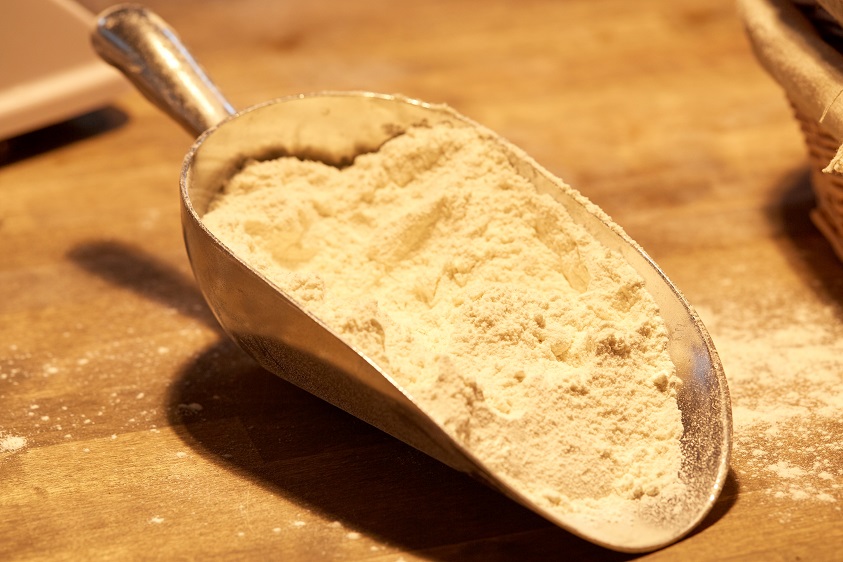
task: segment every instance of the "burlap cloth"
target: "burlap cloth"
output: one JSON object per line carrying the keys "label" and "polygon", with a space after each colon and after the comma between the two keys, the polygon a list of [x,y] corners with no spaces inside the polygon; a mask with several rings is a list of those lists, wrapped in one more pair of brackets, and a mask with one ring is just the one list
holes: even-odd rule
{"label": "burlap cloth", "polygon": [[829,242],[839,259],[843,262],[843,54],[843,0],[738,0],[738,6],[754,51],[761,64],[783,88],[794,109],[794,115],[802,130],[808,151],[811,181],[816,197],[816,207],[810,211],[810,218]]}
{"label": "burlap cloth", "polygon": [[832,16],[836,22],[843,22],[843,0],[816,0],[816,3],[826,10],[826,12]]}
{"label": "burlap cloth", "polygon": [[[843,0],[819,0],[812,2],[793,0],[738,0],[739,11],[757,58],[761,64],[783,88],[791,102],[804,117],[819,124],[839,142],[843,137],[843,55],[821,37],[814,24],[803,14],[805,5],[818,4],[832,18],[843,22]],[[843,147],[839,147],[823,172],[843,174]],[[797,5],[803,8],[801,12]]]}

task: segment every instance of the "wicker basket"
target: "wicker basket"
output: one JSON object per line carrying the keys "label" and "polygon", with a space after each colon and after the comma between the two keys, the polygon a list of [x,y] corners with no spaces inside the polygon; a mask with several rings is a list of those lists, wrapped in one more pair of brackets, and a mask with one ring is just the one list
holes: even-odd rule
{"label": "wicker basket", "polygon": [[817,122],[804,116],[798,109],[794,108],[794,113],[802,131],[807,146],[810,165],[812,187],[816,196],[816,208],[811,211],[810,218],[815,225],[829,241],[838,257],[843,261],[843,176],[827,173],[822,171],[833,158],[841,145],[841,141],[836,139]]}
{"label": "wicker basket", "polygon": [[[811,220],[828,240],[839,258],[843,261],[843,176],[822,171],[834,157],[840,148],[843,140],[836,138],[817,121],[806,117],[794,105],[794,114],[801,128],[808,151],[811,173],[811,183],[817,199],[816,207],[811,213]],[[820,37],[829,45],[839,52],[843,52],[843,29],[833,16],[814,0],[793,0],[794,4],[813,25]]]}

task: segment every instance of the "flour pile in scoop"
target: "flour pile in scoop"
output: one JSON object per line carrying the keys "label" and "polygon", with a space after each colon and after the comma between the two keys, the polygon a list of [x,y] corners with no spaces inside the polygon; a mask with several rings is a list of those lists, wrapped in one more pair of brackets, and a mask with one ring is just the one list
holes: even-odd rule
{"label": "flour pile in scoop", "polygon": [[680,382],[667,351],[667,333],[657,307],[637,273],[622,257],[599,243],[571,219],[564,207],[516,172],[500,144],[480,130],[446,123],[412,128],[343,168],[290,157],[248,163],[213,202],[203,220],[208,228],[239,257],[266,276],[394,378],[435,421],[506,482],[552,513],[563,515],[602,511],[624,502],[658,501],[680,486],[682,422],[675,395]]}

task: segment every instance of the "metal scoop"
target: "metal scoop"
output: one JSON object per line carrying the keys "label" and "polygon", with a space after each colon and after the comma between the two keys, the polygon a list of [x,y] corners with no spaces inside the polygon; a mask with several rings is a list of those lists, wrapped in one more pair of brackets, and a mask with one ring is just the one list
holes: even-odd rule
{"label": "metal scoop", "polygon": [[481,480],[563,528],[587,540],[617,551],[636,552],[658,549],[688,534],[711,509],[726,480],[731,447],[731,412],[726,380],[707,331],[679,292],[639,246],[597,208],[538,165],[522,151],[502,139],[498,140],[518,169],[541,192],[551,194],[594,238],[622,255],[640,275],[662,311],[669,334],[669,351],[684,383],[677,397],[685,433],[680,443],[684,458],[679,478],[686,484],[684,495],[664,505],[637,508],[622,517],[596,521],[550,513],[507,484],[438,426],[392,378],[238,257],[203,226],[202,218],[213,196],[247,159],[264,159],[293,154],[337,165],[351,162],[356,155],[376,150],[387,140],[414,124],[450,121],[469,127],[481,127],[448,107],[368,92],[322,93],[281,98],[236,113],[161,19],[140,7],[126,5],[113,8],[101,14],[91,39],[101,57],[122,71],[151,100],[195,136],[200,135],[186,157],[181,175],[181,212],[186,249],[202,293],[225,331],[264,368],[442,461]]}

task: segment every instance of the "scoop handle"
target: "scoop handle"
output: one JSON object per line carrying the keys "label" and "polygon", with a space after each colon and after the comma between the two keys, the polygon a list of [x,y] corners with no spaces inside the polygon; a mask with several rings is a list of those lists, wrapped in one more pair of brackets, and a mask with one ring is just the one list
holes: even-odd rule
{"label": "scoop handle", "polygon": [[94,49],[103,60],[120,70],[145,97],[175,120],[194,137],[236,112],[188,51],[172,28],[160,17],[140,5],[122,4],[110,8],[99,14],[91,39]]}

